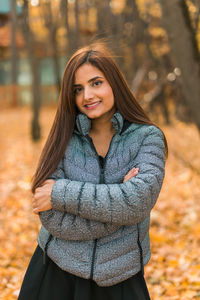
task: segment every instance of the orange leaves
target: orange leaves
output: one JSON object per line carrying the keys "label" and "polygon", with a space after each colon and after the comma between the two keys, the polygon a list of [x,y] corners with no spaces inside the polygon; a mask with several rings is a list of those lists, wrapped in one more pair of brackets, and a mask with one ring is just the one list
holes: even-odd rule
{"label": "orange leaves", "polygon": [[199,220],[200,212],[200,178],[199,174],[200,158],[199,154],[200,142],[198,130],[193,126],[189,126],[179,122],[173,127],[168,127],[164,128],[169,144],[169,158],[167,162],[165,182],[158,202],[152,212],[151,233],[152,257],[151,261],[146,267],[146,275],[152,299],[171,299],[179,299],[184,300],[195,299],[199,299],[200,295],[200,224]]}
{"label": "orange leaves", "polygon": [[[13,300],[17,298],[22,280],[30,258],[37,243],[37,236],[40,226],[38,218],[32,213],[30,188],[31,182],[31,178],[36,167],[37,160],[41,149],[41,142],[34,146],[30,138],[30,111],[26,108],[20,108],[16,110],[6,110],[0,112],[0,151],[1,155],[0,166],[0,245],[0,300]],[[43,118],[47,125],[44,129],[49,127],[49,114],[47,119]],[[49,113],[53,118],[53,112]]]}

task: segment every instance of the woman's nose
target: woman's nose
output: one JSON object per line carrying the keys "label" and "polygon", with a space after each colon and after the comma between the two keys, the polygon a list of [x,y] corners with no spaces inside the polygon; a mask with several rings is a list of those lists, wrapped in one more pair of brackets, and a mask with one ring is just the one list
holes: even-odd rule
{"label": "woman's nose", "polygon": [[85,87],[84,90],[84,99],[86,100],[94,98],[93,97],[93,93],[91,88],[89,87]]}

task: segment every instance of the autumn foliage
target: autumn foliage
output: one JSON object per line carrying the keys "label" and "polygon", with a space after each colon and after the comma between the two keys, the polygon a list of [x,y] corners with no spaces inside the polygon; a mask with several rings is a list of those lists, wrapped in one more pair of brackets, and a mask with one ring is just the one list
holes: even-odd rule
{"label": "autumn foliage", "polygon": [[[174,120],[170,126],[161,126],[166,134],[169,145],[169,156],[166,167],[166,175],[162,191],[155,207],[152,212],[151,231],[152,258],[150,262],[145,268],[145,275],[152,300],[183,300],[200,298],[200,217],[200,157],[199,153],[200,145],[199,133],[194,125],[187,125]],[[39,218],[32,213],[31,202],[30,183],[44,140],[36,144],[31,141],[30,132],[31,113],[28,108],[17,108],[0,110],[0,150],[1,154],[0,167],[0,294],[0,300],[13,300],[17,298],[23,277],[31,256],[37,244],[37,235],[40,227]],[[47,135],[55,112],[55,108],[43,108],[41,118],[44,139]]]}

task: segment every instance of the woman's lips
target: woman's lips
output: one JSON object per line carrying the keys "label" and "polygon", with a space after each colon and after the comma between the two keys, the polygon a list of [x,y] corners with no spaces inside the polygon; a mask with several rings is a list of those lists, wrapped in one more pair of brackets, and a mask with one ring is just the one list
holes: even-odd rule
{"label": "woman's lips", "polygon": [[85,108],[89,110],[96,108],[101,102],[102,101],[97,101],[99,102],[96,102],[92,104],[85,105]]}

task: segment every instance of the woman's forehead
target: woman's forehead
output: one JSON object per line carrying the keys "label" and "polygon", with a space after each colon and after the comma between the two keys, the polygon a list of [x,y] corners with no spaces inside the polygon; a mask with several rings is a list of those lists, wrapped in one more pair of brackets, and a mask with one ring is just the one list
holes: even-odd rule
{"label": "woman's forehead", "polygon": [[96,77],[100,77],[105,78],[104,74],[96,67],[92,65],[87,63],[88,64],[83,64],[83,65],[79,67],[75,73],[75,84],[82,82],[87,82]]}

